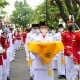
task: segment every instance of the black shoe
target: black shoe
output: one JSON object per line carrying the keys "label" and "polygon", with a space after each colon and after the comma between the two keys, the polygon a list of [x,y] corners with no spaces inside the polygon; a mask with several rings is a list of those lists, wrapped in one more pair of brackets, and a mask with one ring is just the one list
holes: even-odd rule
{"label": "black shoe", "polygon": [[57,70],[55,67],[53,70]]}
{"label": "black shoe", "polygon": [[10,77],[7,77],[7,80],[10,80]]}
{"label": "black shoe", "polygon": [[66,76],[64,75],[61,76],[65,79],[66,79]]}
{"label": "black shoe", "polygon": [[65,75],[60,75],[59,74],[58,79],[66,79]]}
{"label": "black shoe", "polygon": [[58,79],[62,79],[63,78],[61,74],[60,76],[59,74]]}
{"label": "black shoe", "polygon": [[30,80],[33,80],[32,76],[31,78],[30,76]]}

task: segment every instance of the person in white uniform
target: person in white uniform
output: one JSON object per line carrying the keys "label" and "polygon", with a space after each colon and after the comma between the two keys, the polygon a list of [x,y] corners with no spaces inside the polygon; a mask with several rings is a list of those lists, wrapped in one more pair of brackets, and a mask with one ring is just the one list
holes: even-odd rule
{"label": "person in white uniform", "polygon": [[[39,25],[37,24],[32,24],[32,28],[30,32],[30,33],[27,34],[26,39],[25,46],[26,58],[28,62],[30,57],[31,58],[32,64],[30,67],[30,80],[33,80],[34,74],[33,64],[34,62],[35,56],[32,52],[28,52],[27,47],[27,43],[30,41],[35,41],[35,35],[38,33],[39,29]],[[29,54],[30,54],[30,55],[29,56]]]}
{"label": "person in white uniform", "polygon": [[[35,57],[33,66],[34,68],[34,80],[54,80],[54,76],[52,66],[52,62],[48,64],[44,64],[40,61],[42,60],[40,58],[37,54],[36,57]],[[46,22],[40,22],[40,32],[37,36],[36,34],[35,40],[38,42],[39,40],[39,42],[48,41],[52,41],[52,37],[48,32],[48,28],[46,24],[44,23]],[[52,68],[51,69],[51,73],[52,73],[49,77],[48,72],[48,67]]]}
{"label": "person in white uniform", "polygon": [[[3,58],[2,60],[3,49],[1,45],[1,40],[0,42],[0,80],[3,80]],[[0,25],[0,40],[1,38],[1,32],[2,34],[1,23]]]}
{"label": "person in white uniform", "polygon": [[[62,51],[57,54],[59,55],[56,55],[57,59],[57,65],[58,73],[58,77],[59,79],[66,78],[65,75],[65,65],[62,61],[62,58],[64,61],[64,52]],[[64,30],[64,28],[62,24],[59,24],[58,27],[58,31],[53,37],[55,41],[61,41],[61,34]]]}
{"label": "person in white uniform", "polygon": [[13,30],[14,29],[10,28],[10,32],[8,34],[8,40],[10,45],[9,47],[9,51],[10,55],[9,53],[10,58],[9,56],[10,60],[10,61],[14,60],[14,54],[13,41]]}

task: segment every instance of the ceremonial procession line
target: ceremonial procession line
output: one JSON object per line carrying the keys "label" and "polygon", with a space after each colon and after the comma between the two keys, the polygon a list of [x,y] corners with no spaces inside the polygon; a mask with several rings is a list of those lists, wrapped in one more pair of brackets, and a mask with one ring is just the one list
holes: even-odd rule
{"label": "ceremonial procession line", "polygon": [[[25,53],[24,55],[25,52],[23,48],[22,50],[17,51],[16,54],[15,60],[11,63],[11,67],[10,78],[12,80],[30,80],[30,76],[29,71],[25,57]],[[58,79],[57,76],[58,78],[57,71],[58,70],[54,70],[55,78],[55,80],[66,80],[64,79]]]}
{"label": "ceremonial procession line", "polygon": [[[80,66],[80,32],[73,31],[73,21],[71,20],[69,20],[67,24],[68,30],[66,31],[64,31],[63,26],[62,24],[59,24],[58,32],[54,34],[48,30],[48,27],[46,23],[45,22],[41,22],[38,24],[32,24],[32,28],[30,30],[26,29],[27,30],[20,32],[22,31],[18,30],[14,31],[14,28],[12,27],[11,26],[8,31],[8,28],[7,31],[1,29],[0,42],[1,48],[0,48],[2,52],[0,52],[1,53],[0,56],[1,61],[0,64],[1,69],[0,70],[0,80],[36,80],[64,80],[62,79],[71,80],[80,80],[79,76]],[[56,69],[58,70],[53,70]],[[76,79],[77,78],[79,79]]]}

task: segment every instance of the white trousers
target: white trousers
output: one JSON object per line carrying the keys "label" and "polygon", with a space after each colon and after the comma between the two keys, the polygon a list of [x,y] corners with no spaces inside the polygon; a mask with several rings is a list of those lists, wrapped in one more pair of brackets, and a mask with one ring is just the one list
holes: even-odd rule
{"label": "white trousers", "polygon": [[55,56],[55,57],[52,61],[52,67],[53,69],[57,69],[56,62],[57,64],[57,56]]}
{"label": "white trousers", "polygon": [[19,50],[21,48],[22,42],[23,41],[19,40],[18,41]]}
{"label": "white trousers", "polygon": [[34,69],[32,65],[30,68],[30,76],[33,77],[34,77]]}
{"label": "white trousers", "polygon": [[26,58],[27,58],[28,51],[26,43],[24,46]]}
{"label": "white trousers", "polygon": [[12,38],[10,41],[10,48],[12,45]]}
{"label": "white trousers", "polygon": [[15,39],[14,45],[15,51],[17,47],[17,43]]}
{"label": "white trousers", "polygon": [[6,70],[7,77],[10,76],[10,62],[11,61],[7,60],[7,67],[6,65],[7,71]]}
{"label": "white trousers", "polygon": [[32,65],[30,67],[30,76],[33,77],[34,77],[34,70],[33,63],[34,65],[34,60],[32,60]]}
{"label": "white trousers", "polygon": [[16,40],[15,43],[15,49],[18,50],[18,40]]}
{"label": "white trousers", "polygon": [[62,60],[63,53],[59,53],[57,57],[58,57],[57,60],[58,73],[58,75],[65,75],[65,64],[62,64],[61,58]]}
{"label": "white trousers", "polygon": [[3,80],[7,80],[7,65],[6,67],[7,63],[6,65],[6,60],[7,59],[3,60]]}
{"label": "white trousers", "polygon": [[65,60],[66,70],[66,76],[67,80],[70,80],[72,78],[76,78],[76,69],[75,71],[74,66],[73,59],[71,57],[67,56],[65,56]]}
{"label": "white trousers", "polygon": [[7,52],[7,76],[9,76],[10,68],[10,52],[8,47]]}
{"label": "white trousers", "polygon": [[15,55],[15,50],[16,52],[15,48],[15,44],[11,44],[13,45],[13,51],[12,49],[13,55],[14,57]]}
{"label": "white trousers", "polygon": [[21,49],[21,42],[22,44],[21,40],[17,40],[16,39],[15,44],[17,51],[20,47]]}
{"label": "white trousers", "polygon": [[53,69],[52,71],[52,75],[50,77],[48,74],[48,70],[46,69],[35,69],[34,72],[34,79],[32,80],[54,80]]}
{"label": "white trousers", "polygon": [[0,65],[0,80],[3,80],[3,65]]}
{"label": "white trousers", "polygon": [[14,59],[14,55],[13,52],[12,47],[9,47],[7,51],[7,53],[9,61],[12,61]]}

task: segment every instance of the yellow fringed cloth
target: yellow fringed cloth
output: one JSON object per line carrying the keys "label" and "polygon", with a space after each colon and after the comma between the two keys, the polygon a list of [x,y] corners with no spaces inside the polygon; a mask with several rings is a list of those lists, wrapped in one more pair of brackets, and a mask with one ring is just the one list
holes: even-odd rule
{"label": "yellow fringed cloth", "polygon": [[41,58],[42,62],[42,63],[47,64],[49,64],[55,56],[56,55],[61,51],[64,49],[63,45],[61,41],[57,41],[53,42],[28,42],[28,51],[30,51],[36,54]]}

